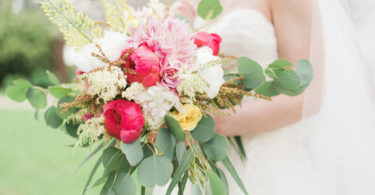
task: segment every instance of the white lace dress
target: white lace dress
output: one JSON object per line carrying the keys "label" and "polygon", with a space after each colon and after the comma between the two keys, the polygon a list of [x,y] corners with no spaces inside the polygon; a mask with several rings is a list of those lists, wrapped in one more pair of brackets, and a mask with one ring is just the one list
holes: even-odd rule
{"label": "white lace dress", "polygon": [[[251,195],[307,195],[312,194],[316,195],[314,178],[311,164],[305,156],[305,148],[301,148],[303,145],[303,132],[301,131],[303,124],[296,124],[291,126],[260,135],[256,136],[243,136],[243,142],[247,156],[247,161],[241,161],[236,152],[230,147],[228,151],[228,155],[235,167]],[[209,31],[219,34],[222,38],[220,52],[228,55],[241,56],[246,56],[256,61],[265,67],[278,58],[277,45],[277,41],[273,25],[258,11],[250,9],[238,9],[230,12],[211,26]],[[243,194],[228,172],[226,173],[230,188],[230,195],[236,195]],[[158,188],[154,190],[154,194],[164,194],[165,189]],[[190,194],[189,187],[186,187],[185,194]]]}

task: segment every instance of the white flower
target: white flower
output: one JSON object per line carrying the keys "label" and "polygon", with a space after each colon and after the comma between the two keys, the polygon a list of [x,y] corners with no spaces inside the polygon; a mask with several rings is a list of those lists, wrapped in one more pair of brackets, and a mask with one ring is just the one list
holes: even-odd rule
{"label": "white flower", "polygon": [[102,116],[95,118],[90,119],[85,122],[84,124],[80,125],[77,131],[78,136],[79,136],[78,140],[75,145],[75,147],[79,146],[83,146],[87,144],[89,145],[89,146],[98,141],[100,136],[106,131],[104,125],[104,117],[102,114]]}
{"label": "white flower", "polygon": [[207,90],[207,94],[209,98],[215,98],[219,92],[220,88],[225,81],[223,77],[224,76],[224,72],[222,68],[222,64],[220,60],[220,57],[216,56],[214,56],[211,48],[207,47],[200,47],[197,52],[196,63],[200,69],[199,71],[198,69],[198,73],[209,85],[209,86]]}
{"label": "white flower", "polygon": [[88,72],[94,69],[100,67],[108,65],[97,58],[92,56],[92,53],[99,53],[98,49],[96,48],[95,44],[98,44],[102,49],[104,53],[108,58],[109,60],[113,61],[118,60],[124,50],[129,46],[127,43],[127,36],[128,35],[113,31],[106,31],[104,38],[94,40],[94,43],[92,43],[83,47],[79,50],[74,52],[69,62],[75,64],[81,71]]}
{"label": "white flower", "polygon": [[179,97],[172,91],[162,86],[153,86],[145,89],[138,94],[134,99],[134,101],[142,106],[143,112],[146,119],[151,130],[155,130],[159,128],[164,124],[164,117],[173,106],[178,110],[183,111],[182,105],[179,101]]}
{"label": "white flower", "polygon": [[97,95],[99,96],[98,100],[103,100],[105,103],[110,101],[114,99],[118,94],[121,94],[121,91],[127,86],[126,77],[122,71],[120,67],[111,66],[109,70],[106,67],[102,70],[84,74],[84,75],[81,76],[88,81],[89,87],[87,93],[93,96],[93,95]]}
{"label": "white flower", "polygon": [[122,93],[122,97],[128,100],[130,100],[130,101],[135,99],[138,95],[144,91],[145,91],[145,87],[140,83],[139,82],[136,82],[132,83],[130,87],[129,87]]}
{"label": "white flower", "polygon": [[203,80],[201,76],[196,73],[192,73],[191,71],[181,71],[183,72],[179,74],[179,80],[176,88],[180,95],[184,95],[190,98],[194,98],[196,93],[200,93],[203,94],[207,91],[209,86],[207,82]]}

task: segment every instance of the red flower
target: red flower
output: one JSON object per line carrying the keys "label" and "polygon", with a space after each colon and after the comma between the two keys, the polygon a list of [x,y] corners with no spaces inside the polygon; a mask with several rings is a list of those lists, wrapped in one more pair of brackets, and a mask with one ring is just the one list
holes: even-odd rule
{"label": "red flower", "polygon": [[[126,68],[133,70],[137,73],[135,74],[129,73],[127,74],[127,78],[128,82],[132,83],[133,82],[138,82],[142,83],[145,87],[149,87],[155,85],[160,79],[160,60],[158,56],[150,49],[146,46],[145,45],[141,45],[133,52],[128,56],[127,61],[125,65]],[[123,54],[127,53],[129,51],[128,50],[123,52]]]}
{"label": "red flower", "polygon": [[108,133],[112,136],[122,140],[125,143],[131,143],[137,140],[141,135],[143,127],[145,122],[141,108],[139,105],[133,102],[125,100],[115,100],[106,104],[104,112],[105,122],[105,126]]}
{"label": "red flower", "polygon": [[193,38],[194,39],[194,43],[199,47],[205,46],[210,47],[213,51],[213,55],[218,55],[220,48],[220,44],[222,40],[220,36],[218,34],[212,33],[210,34],[206,32],[199,32],[195,34]]}

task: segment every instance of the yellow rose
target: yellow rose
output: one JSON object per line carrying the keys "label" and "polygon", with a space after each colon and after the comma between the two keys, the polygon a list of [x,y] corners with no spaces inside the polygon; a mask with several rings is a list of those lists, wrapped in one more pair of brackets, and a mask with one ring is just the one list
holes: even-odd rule
{"label": "yellow rose", "polygon": [[181,113],[177,111],[172,112],[171,115],[172,117],[178,121],[180,125],[183,130],[191,131],[194,130],[200,120],[201,120],[202,116],[201,110],[196,106],[191,104],[184,104],[183,107],[185,111],[184,113]]}

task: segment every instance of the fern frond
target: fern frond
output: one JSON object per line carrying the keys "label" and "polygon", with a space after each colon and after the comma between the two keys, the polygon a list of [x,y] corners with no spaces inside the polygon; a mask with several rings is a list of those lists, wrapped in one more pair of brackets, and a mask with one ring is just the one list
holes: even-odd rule
{"label": "fern frond", "polygon": [[78,12],[74,6],[70,3],[65,0],[60,0],[54,1],[50,0],[46,0],[41,2],[42,8],[46,14],[53,23],[59,27],[59,30],[63,33],[64,37],[67,41],[67,44],[77,49],[90,43],[96,38],[100,38],[102,35],[102,31],[101,27],[92,20],[82,13]]}
{"label": "fern frond", "polygon": [[128,25],[131,21],[135,19],[135,17],[131,7],[126,4],[126,0],[103,0],[103,4],[105,9],[105,13],[107,21],[110,25],[112,29],[118,32],[123,32],[127,30]]}

